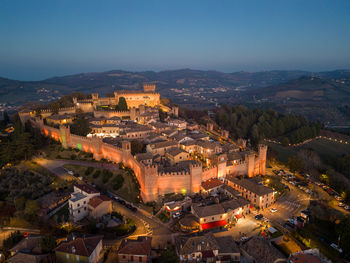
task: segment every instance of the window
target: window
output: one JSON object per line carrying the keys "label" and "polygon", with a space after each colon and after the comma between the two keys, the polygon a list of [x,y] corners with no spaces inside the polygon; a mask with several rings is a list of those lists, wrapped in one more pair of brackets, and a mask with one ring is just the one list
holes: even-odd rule
{"label": "window", "polygon": [[140,255],[139,260],[139,262],[142,262],[142,257]]}
{"label": "window", "polygon": [[130,261],[134,261],[133,256],[131,256],[130,259]]}
{"label": "window", "polygon": [[86,204],[86,201],[84,201],[84,204]]}
{"label": "window", "polygon": [[127,256],[123,255],[123,259],[127,258],[125,257]]}
{"label": "window", "polygon": [[77,206],[80,207],[80,203],[78,203]]}
{"label": "window", "polygon": [[86,211],[86,207],[84,207],[84,211]]}
{"label": "window", "polygon": [[78,210],[78,213],[80,213],[80,210]]}
{"label": "window", "polygon": [[214,217],[212,217],[212,220],[214,220]]}

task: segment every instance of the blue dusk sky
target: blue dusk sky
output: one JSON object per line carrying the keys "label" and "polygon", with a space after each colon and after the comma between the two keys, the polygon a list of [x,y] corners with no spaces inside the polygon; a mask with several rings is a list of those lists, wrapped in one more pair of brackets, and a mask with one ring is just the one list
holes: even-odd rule
{"label": "blue dusk sky", "polygon": [[350,68],[350,0],[344,0],[215,0],[173,0],[122,0],[102,0],[98,1],[80,0],[0,0],[0,76],[22,80],[38,80],[61,75],[119,69],[134,71],[188,68],[229,72],[242,71],[256,71],[276,69],[296,69],[316,71]]}

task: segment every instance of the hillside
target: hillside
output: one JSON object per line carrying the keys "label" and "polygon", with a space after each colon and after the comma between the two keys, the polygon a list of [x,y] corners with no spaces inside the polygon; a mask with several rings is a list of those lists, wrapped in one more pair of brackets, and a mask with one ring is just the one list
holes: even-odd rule
{"label": "hillside", "polygon": [[[157,72],[152,71],[138,72],[131,72],[116,70],[98,73],[87,73],[51,78],[41,81],[19,81],[0,78],[0,103],[7,103],[10,105],[19,105],[29,101],[35,101],[48,102],[70,93],[74,91],[87,93],[98,92],[102,95],[112,92],[117,89],[139,89],[142,82],[153,82],[157,83],[157,90],[165,97],[172,97],[176,103],[187,104],[187,92],[194,95],[193,103],[199,102],[203,104],[202,94],[212,93],[219,103],[221,97],[228,97],[222,92],[227,92],[233,97],[241,91],[253,87],[259,88],[280,83],[309,73],[301,71],[270,71],[251,73],[247,72],[225,73],[214,71],[205,71],[186,69],[180,70],[163,71]],[[204,102],[204,106],[213,106],[217,102],[214,100],[210,101]]]}
{"label": "hillside", "polygon": [[279,71],[243,72],[226,73],[215,71],[206,71],[187,69],[180,70],[132,72],[119,70],[103,72],[84,73],[59,77],[55,77],[40,81],[19,81],[0,78],[0,109],[15,109],[20,105],[29,102],[45,103],[56,100],[60,97],[75,92],[82,92],[88,94],[97,91],[101,96],[122,89],[133,90],[141,88],[141,84],[145,82],[152,82],[157,84],[157,89],[163,97],[171,98],[172,102],[190,108],[211,108],[223,104],[243,104],[251,107],[272,108],[283,113],[293,113],[305,115],[309,120],[317,120],[329,125],[350,125],[350,112],[346,106],[350,106],[350,70],[339,70],[315,73],[303,71]]}

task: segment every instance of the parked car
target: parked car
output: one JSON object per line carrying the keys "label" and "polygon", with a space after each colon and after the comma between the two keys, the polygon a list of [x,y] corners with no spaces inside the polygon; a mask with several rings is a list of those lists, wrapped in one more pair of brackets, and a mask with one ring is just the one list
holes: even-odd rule
{"label": "parked car", "polygon": [[173,218],[175,219],[180,217],[181,215],[181,213],[179,212],[175,212],[177,213],[173,214]]}
{"label": "parked car", "polygon": [[343,208],[345,209],[349,211],[350,211],[350,206],[348,205],[347,205]]}
{"label": "parked car", "polygon": [[339,202],[338,205],[340,207],[345,207],[345,204],[341,202]]}
{"label": "parked car", "polygon": [[343,252],[341,248],[340,248],[334,243],[333,242],[330,246],[335,249],[340,253],[342,253]]}
{"label": "parked car", "polygon": [[335,199],[338,201],[342,201],[342,197],[341,196],[337,196],[336,194]]}
{"label": "parked car", "polygon": [[263,215],[261,214],[259,214],[254,217],[256,218],[254,219],[259,220],[263,219]]}
{"label": "parked car", "polygon": [[276,208],[271,208],[270,211],[272,213],[274,213],[278,211]]}

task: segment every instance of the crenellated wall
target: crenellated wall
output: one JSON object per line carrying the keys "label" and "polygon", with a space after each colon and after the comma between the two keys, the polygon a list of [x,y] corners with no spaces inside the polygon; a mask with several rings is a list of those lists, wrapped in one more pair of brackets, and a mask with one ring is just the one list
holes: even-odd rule
{"label": "crenellated wall", "polygon": [[219,155],[217,164],[210,168],[203,169],[202,164],[190,164],[190,170],[170,173],[158,173],[158,166],[154,165],[146,166],[135,159],[130,152],[130,143],[125,141],[122,148],[119,148],[103,142],[101,138],[95,137],[90,138],[71,134],[69,126],[60,126],[59,129],[44,125],[43,121],[40,117],[35,117],[30,119],[34,126],[40,128],[42,134],[55,140],[61,142],[63,148],[75,148],[85,152],[92,153],[95,160],[106,159],[118,163],[120,162],[133,170],[140,185],[141,196],[144,202],[157,200],[159,196],[169,193],[186,193],[190,194],[199,192],[202,182],[211,178],[215,178],[229,174],[238,175],[245,175],[252,176],[265,173],[266,157],[267,146],[260,145],[259,152],[257,157],[252,153],[246,155],[244,159],[230,165],[227,165],[226,155]]}

